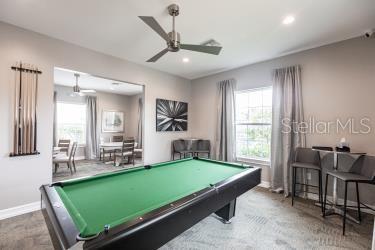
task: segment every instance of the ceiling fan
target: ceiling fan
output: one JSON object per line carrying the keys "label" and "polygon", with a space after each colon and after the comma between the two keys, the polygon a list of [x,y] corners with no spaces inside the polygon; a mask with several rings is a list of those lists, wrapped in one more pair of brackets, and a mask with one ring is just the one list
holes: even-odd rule
{"label": "ceiling fan", "polygon": [[80,76],[80,74],[76,73],[74,75],[76,79],[76,83],[74,87],[73,85],[73,94],[81,96],[83,96],[87,93],[96,93],[96,91],[92,89],[81,89],[78,84],[78,79]]}
{"label": "ceiling fan", "polygon": [[173,17],[172,26],[172,31],[167,34],[157,21],[156,21],[154,17],[150,16],[138,16],[143,21],[164,39],[167,43],[167,48],[166,48],[148,60],[146,62],[155,62],[164,55],[168,52],[176,52],[181,49],[194,51],[217,55],[221,52],[222,47],[218,46],[193,45],[191,44],[180,44],[180,34],[175,31],[175,17],[179,15],[179,6],[176,4],[172,4],[168,6],[168,10],[169,14]]}

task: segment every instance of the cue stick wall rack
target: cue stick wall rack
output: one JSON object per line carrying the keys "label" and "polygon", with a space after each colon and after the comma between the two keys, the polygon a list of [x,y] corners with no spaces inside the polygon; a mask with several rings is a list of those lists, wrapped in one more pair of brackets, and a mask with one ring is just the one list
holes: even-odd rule
{"label": "cue stick wall rack", "polygon": [[24,64],[21,62],[10,68],[14,71],[14,95],[13,118],[13,122],[12,126],[13,130],[13,140],[12,151],[9,156],[11,157],[31,155],[36,155],[40,154],[37,150],[37,104],[38,82],[38,76],[43,73],[35,66],[28,64]]}

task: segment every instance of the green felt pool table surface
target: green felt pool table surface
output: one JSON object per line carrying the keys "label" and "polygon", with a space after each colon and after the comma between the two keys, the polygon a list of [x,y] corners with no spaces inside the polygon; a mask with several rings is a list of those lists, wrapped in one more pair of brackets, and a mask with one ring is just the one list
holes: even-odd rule
{"label": "green felt pool table surface", "polygon": [[104,174],[82,179],[62,182],[62,186],[56,185],[55,188],[73,220],[80,232],[81,236],[85,237],[96,234],[102,231],[105,225],[115,226],[133,219],[155,209],[201,190],[246,170],[242,165],[218,162],[210,160],[189,158],[175,161],[151,165],[151,169],[145,169],[144,167]]}

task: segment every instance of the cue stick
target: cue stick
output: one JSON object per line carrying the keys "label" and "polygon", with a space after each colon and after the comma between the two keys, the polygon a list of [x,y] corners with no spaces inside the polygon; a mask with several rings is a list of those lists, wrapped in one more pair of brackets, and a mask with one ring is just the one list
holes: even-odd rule
{"label": "cue stick", "polygon": [[34,69],[36,70],[35,73],[35,91],[34,98],[35,102],[34,111],[34,152],[38,151],[37,150],[37,116],[37,107],[38,83],[38,79],[39,71],[37,67]]}

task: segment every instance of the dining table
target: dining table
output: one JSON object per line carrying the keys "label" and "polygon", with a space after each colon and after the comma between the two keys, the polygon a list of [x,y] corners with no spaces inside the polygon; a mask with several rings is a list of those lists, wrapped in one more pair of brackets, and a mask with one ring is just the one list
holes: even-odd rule
{"label": "dining table", "polygon": [[99,148],[109,150],[121,149],[123,144],[123,142],[104,142],[99,145]]}
{"label": "dining table", "polygon": [[53,151],[52,158],[54,159],[60,156],[61,155],[66,155],[66,154],[65,152],[61,152],[61,148],[62,149],[64,148],[62,147],[55,146],[54,148],[53,146]]}
{"label": "dining table", "polygon": [[59,153],[63,147],[60,147],[57,146],[53,147],[53,153]]}
{"label": "dining table", "polygon": [[[121,150],[122,148],[123,142],[103,142],[99,144],[100,156],[102,150],[105,151],[114,151]],[[100,157],[103,162],[107,164],[113,162],[113,161],[111,158],[110,161],[106,161],[103,153],[103,158]]]}
{"label": "dining table", "polygon": [[[111,150],[115,151],[116,150],[121,150],[123,145],[123,142],[103,142],[99,144],[99,148],[101,152],[102,149],[110,151]],[[142,155],[142,149],[138,148],[135,148],[134,151],[135,154],[138,155]],[[135,147],[137,147],[137,143],[135,143]],[[110,161],[108,162],[114,162],[112,161],[114,160]],[[103,159],[104,161],[104,156]],[[106,160],[105,162],[107,163]]]}

